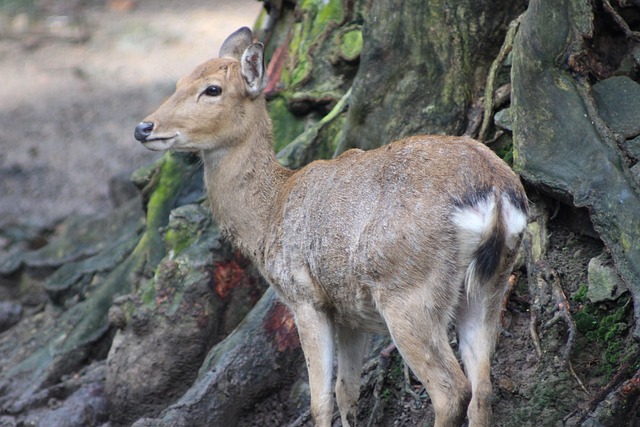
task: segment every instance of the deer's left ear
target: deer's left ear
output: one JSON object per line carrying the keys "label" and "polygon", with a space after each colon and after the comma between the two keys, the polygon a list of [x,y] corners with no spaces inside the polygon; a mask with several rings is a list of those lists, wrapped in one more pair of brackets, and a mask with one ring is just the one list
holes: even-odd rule
{"label": "deer's left ear", "polygon": [[239,60],[244,51],[252,42],[252,31],[247,27],[242,27],[227,37],[220,49],[219,56],[222,57],[230,57]]}
{"label": "deer's left ear", "polygon": [[248,94],[253,98],[256,98],[262,91],[266,85],[266,80],[264,62],[264,48],[263,44],[258,42],[259,43],[253,43],[246,48],[241,58],[241,73],[245,80]]}

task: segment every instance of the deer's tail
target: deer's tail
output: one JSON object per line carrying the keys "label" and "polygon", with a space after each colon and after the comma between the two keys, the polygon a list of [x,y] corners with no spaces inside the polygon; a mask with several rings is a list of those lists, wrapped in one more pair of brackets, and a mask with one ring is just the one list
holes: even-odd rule
{"label": "deer's tail", "polygon": [[456,214],[455,221],[459,228],[459,242],[462,266],[466,268],[464,279],[465,288],[468,298],[476,294],[478,288],[492,281],[509,266],[505,265],[508,259],[513,258],[512,250],[517,247],[526,225],[527,210],[513,202],[507,195],[501,193],[494,188],[481,198],[475,200],[473,204],[461,207]]}

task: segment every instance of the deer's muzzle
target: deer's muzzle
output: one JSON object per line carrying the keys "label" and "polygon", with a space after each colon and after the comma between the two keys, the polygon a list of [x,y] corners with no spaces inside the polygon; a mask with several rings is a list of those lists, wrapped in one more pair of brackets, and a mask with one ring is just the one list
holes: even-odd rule
{"label": "deer's muzzle", "polygon": [[155,125],[151,122],[141,122],[136,126],[134,134],[135,139],[141,142],[145,142],[151,134],[151,133]]}

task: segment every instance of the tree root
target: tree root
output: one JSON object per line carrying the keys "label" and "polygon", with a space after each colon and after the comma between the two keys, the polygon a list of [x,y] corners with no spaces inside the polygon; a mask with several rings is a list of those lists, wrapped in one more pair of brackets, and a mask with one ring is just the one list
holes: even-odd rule
{"label": "tree root", "polygon": [[493,62],[488,73],[484,99],[484,115],[478,138],[481,142],[487,140],[487,133],[490,125],[495,103],[494,87],[499,68],[505,60],[511,51],[513,44],[520,22],[521,16],[511,22],[503,44],[496,58]]}
{"label": "tree root", "polygon": [[616,24],[629,40],[636,41],[640,41],[640,32],[631,30],[629,26],[626,21],[622,18],[612,6],[608,0],[603,0],[602,3],[603,8],[606,13],[609,14]]}
{"label": "tree root", "polygon": [[429,396],[424,393],[427,390],[422,385],[419,392],[414,391],[411,381],[411,373],[408,365],[403,360],[404,368],[404,392],[410,395],[414,399],[418,402],[422,401]]}
{"label": "tree root", "polygon": [[[585,394],[589,395],[588,391],[581,380],[576,373],[570,359],[576,336],[577,330],[576,324],[570,312],[570,305],[562,287],[562,279],[557,270],[543,265],[537,275],[537,279],[545,282],[551,289],[551,295],[555,311],[552,318],[543,324],[541,330],[547,330],[562,320],[566,324],[568,336],[562,354],[562,362]],[[535,310],[531,310],[531,315],[530,332],[535,350],[539,358],[542,357],[543,353],[539,335],[536,327],[537,323],[537,315]]]}
{"label": "tree root", "polygon": [[553,300],[555,301],[555,312],[553,318],[548,321],[544,324],[543,329],[547,329],[562,320],[566,323],[568,330],[568,336],[562,356],[565,363],[567,363],[575,340],[576,330],[576,325],[570,313],[570,305],[562,288],[561,277],[559,273],[553,268],[547,272],[545,279],[551,286]]}
{"label": "tree root", "polygon": [[621,366],[620,370],[615,374],[613,378],[594,395],[590,401],[574,410],[563,418],[564,425],[583,425],[586,420],[590,418],[597,418],[598,407],[609,404],[613,401],[620,398],[625,399],[640,392],[638,386],[640,383],[640,379],[633,365],[627,362]]}
{"label": "tree root", "polygon": [[311,420],[311,412],[310,408],[308,408],[295,420],[286,427],[301,427],[307,424],[308,421]]}
{"label": "tree root", "polygon": [[536,351],[538,358],[542,358],[542,349],[540,339],[536,329],[537,321],[537,315],[535,311],[531,309],[530,314],[530,333],[534,347]]}
{"label": "tree root", "polygon": [[590,395],[590,394],[584,385],[584,384],[578,376],[574,369],[572,364],[570,360],[568,362],[568,367],[570,372],[583,391],[587,396]]}
{"label": "tree root", "polygon": [[378,366],[376,368],[376,377],[374,381],[375,386],[374,387],[373,394],[375,401],[369,417],[366,426],[370,427],[378,425],[378,414],[383,404],[383,389],[385,382],[386,373],[391,361],[390,355],[393,350],[390,345],[384,349],[379,358]]}

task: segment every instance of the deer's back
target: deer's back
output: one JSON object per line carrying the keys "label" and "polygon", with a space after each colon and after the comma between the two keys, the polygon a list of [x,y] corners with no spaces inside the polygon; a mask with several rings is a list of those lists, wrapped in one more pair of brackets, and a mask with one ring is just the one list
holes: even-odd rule
{"label": "deer's back", "polygon": [[[370,310],[372,294],[383,288],[390,289],[421,285],[432,274],[456,278],[456,247],[457,232],[452,217],[455,209],[472,205],[495,188],[522,204],[526,203],[526,197],[517,177],[506,164],[481,143],[465,138],[434,136],[409,138],[369,151],[352,150],[333,160],[313,162],[293,175],[283,190],[278,209],[274,214],[272,234],[266,248],[266,273],[283,296],[288,300],[309,299],[339,313],[342,305],[348,311],[361,304],[364,311]],[[458,283],[437,283],[432,291],[447,294]]]}

